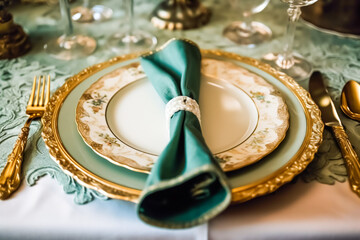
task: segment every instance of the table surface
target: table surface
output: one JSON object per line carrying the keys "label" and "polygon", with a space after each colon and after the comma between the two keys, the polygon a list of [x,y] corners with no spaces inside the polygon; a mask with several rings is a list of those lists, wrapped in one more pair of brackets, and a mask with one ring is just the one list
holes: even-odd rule
{"label": "table surface", "polygon": [[[39,122],[33,122],[28,143],[24,157],[23,181],[20,188],[10,199],[0,202],[0,239],[211,239],[360,239],[360,199],[350,190],[343,160],[331,132],[325,129],[323,142],[314,160],[305,171],[288,184],[282,187],[274,193],[240,204],[231,206],[224,212],[206,224],[194,228],[181,230],[169,230],[157,228],[145,224],[137,218],[134,203],[108,199],[94,191],[83,187],[61,171],[55,162],[51,160],[41,137],[41,127]],[[7,157],[26,118],[24,111],[34,75],[49,73],[52,77],[52,92],[62,85],[68,77],[91,65],[105,61],[115,56],[107,46],[105,39],[126,25],[123,1],[105,0],[100,3],[113,7],[114,18],[104,23],[75,24],[76,31],[93,36],[99,45],[93,55],[80,60],[64,61],[54,59],[43,52],[43,46],[51,37],[60,34],[62,23],[59,19],[59,10],[56,5],[38,5],[22,4],[11,8],[16,23],[20,23],[29,34],[32,42],[32,50],[21,58],[0,61],[0,156],[0,169],[4,167]],[[203,1],[204,4],[211,7],[213,13],[210,23],[198,29],[182,31],[157,30],[148,20],[149,9],[153,9],[159,1],[139,1],[135,4],[136,26],[151,32],[157,36],[160,45],[173,37],[189,38],[205,49],[220,49],[259,59],[269,51],[281,50],[282,36],[286,26],[286,5],[278,1],[271,1],[269,6],[262,12],[253,16],[253,19],[266,23],[273,31],[273,39],[252,49],[237,45],[222,37],[222,29],[231,22],[242,18],[237,9],[230,9],[227,1],[213,0]],[[342,87],[349,79],[360,81],[360,39],[344,37],[319,31],[300,21],[296,30],[295,50],[311,62],[314,68],[324,73],[329,91],[337,107]],[[339,113],[351,141],[360,156],[360,124]],[[308,80],[299,83],[306,89]]]}

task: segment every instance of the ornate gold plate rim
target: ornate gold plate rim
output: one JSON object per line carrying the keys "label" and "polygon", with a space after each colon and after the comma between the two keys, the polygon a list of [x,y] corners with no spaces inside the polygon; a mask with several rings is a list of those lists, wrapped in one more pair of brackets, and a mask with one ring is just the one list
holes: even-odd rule
{"label": "ornate gold plate rim", "polygon": [[[232,202],[235,203],[247,201],[256,197],[268,194],[275,191],[281,186],[289,182],[298,174],[303,171],[312,160],[322,141],[322,134],[324,126],[321,120],[320,110],[310,97],[309,93],[288,76],[255,59],[241,56],[219,50],[201,50],[202,55],[212,55],[226,58],[244,63],[253,66],[274,77],[291,90],[303,108],[306,118],[307,127],[304,141],[295,155],[282,167],[270,175],[252,183],[232,189]],[[114,64],[139,57],[139,54],[130,54],[114,58],[106,62],[91,66],[83,70],[66,81],[53,95],[50,100],[42,119],[43,127],[42,136],[48,149],[50,154],[59,165],[64,172],[75,178],[78,182],[87,187],[98,191],[111,198],[137,202],[142,190],[130,188],[120,185],[104,179],[94,174],[79,164],[66,150],[63,145],[59,134],[57,121],[60,109],[63,102],[71,91],[84,80],[95,73],[100,71]]]}

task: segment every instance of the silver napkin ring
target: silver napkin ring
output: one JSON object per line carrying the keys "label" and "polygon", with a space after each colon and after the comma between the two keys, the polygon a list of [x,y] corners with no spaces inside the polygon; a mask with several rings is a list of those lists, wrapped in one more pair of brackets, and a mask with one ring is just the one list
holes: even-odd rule
{"label": "silver napkin ring", "polygon": [[167,128],[169,131],[170,124],[170,120],[174,113],[175,113],[182,110],[190,112],[194,114],[197,118],[201,125],[200,110],[198,103],[193,99],[189,97],[185,96],[179,96],[171,99],[166,105],[165,109],[165,113]]}

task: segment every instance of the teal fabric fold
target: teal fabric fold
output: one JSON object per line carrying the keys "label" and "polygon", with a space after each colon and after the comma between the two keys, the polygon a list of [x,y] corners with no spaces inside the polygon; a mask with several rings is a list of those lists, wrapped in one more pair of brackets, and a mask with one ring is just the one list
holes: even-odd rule
{"label": "teal fabric fold", "polygon": [[[170,120],[170,138],[169,142],[155,163],[148,178],[137,207],[139,217],[144,221],[152,225],[168,228],[185,228],[204,223],[224,210],[231,203],[231,191],[225,175],[206,144],[202,134],[199,121],[193,113],[185,111],[177,111]],[[199,48],[193,43],[187,40],[180,40],[176,39],[168,42],[160,50],[141,58],[141,64],[146,74],[159,95],[165,103],[178,96],[187,96],[199,102],[200,81],[201,55]]]}

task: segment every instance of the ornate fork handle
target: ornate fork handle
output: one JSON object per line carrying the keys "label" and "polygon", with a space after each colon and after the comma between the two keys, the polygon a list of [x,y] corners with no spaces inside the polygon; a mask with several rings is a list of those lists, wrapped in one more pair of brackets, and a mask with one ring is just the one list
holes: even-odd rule
{"label": "ornate fork handle", "polygon": [[19,135],[17,140],[15,143],[13,150],[8,157],[7,162],[0,176],[0,199],[4,200],[8,198],[13,192],[17,190],[20,185],[21,179],[21,173],[23,158],[23,153],[26,146],[28,136],[30,128],[29,127],[33,119],[41,116],[38,114],[32,114],[27,120]]}

